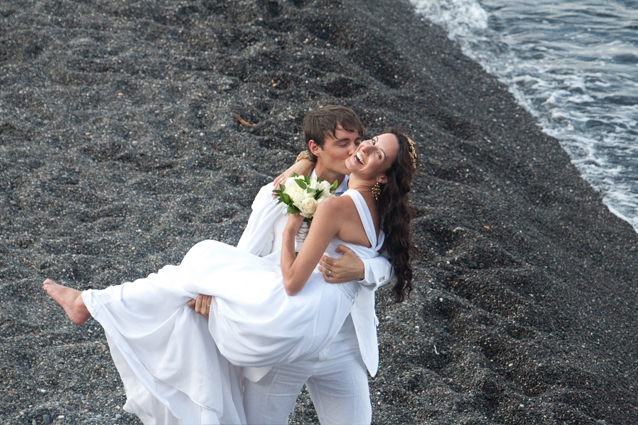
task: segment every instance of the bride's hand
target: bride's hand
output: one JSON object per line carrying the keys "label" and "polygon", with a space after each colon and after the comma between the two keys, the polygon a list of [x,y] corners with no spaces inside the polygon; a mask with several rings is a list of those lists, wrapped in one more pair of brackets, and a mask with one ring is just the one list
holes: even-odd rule
{"label": "bride's hand", "polygon": [[205,295],[199,294],[196,300],[191,300],[187,303],[189,307],[194,308],[195,312],[204,316],[208,318],[210,311],[210,307],[212,300],[212,296]]}
{"label": "bride's hand", "polygon": [[286,225],[285,232],[289,232],[292,236],[296,236],[303,222],[304,218],[301,214],[288,214],[288,220]]}

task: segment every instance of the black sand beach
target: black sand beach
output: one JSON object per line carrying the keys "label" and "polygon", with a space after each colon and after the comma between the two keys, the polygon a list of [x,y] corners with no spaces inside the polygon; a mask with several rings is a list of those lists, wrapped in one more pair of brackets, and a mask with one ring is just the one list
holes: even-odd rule
{"label": "black sand beach", "polygon": [[[166,264],[178,263],[190,246],[206,238],[236,244],[247,220],[253,195],[292,162],[301,148],[301,121],[308,111],[330,103],[348,105],[361,115],[369,135],[398,122],[417,139],[422,162],[413,190],[416,287],[407,303],[392,304],[389,287],[377,292],[381,361],[379,374],[370,380],[374,424],[638,424],[638,311],[637,306],[638,236],[632,227],[610,213],[555,140],[543,134],[532,117],[517,105],[507,89],[461,53],[440,28],[415,15],[407,1],[375,0],[201,0],[197,1],[131,0],[0,0],[0,422],[8,424],[60,423],[139,424],[139,420],[121,410],[126,398],[101,328],[94,320],[76,328],[40,287],[45,277],[82,289],[107,286],[142,277]],[[291,423],[317,423],[314,409],[304,391]],[[235,113],[253,127],[239,124]]]}

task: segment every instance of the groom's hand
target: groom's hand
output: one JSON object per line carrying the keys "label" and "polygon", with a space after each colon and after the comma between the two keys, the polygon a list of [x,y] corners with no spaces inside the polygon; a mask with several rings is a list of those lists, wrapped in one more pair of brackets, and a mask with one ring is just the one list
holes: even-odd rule
{"label": "groom's hand", "polygon": [[362,260],[357,257],[351,249],[343,245],[339,245],[335,252],[344,254],[340,259],[334,259],[324,255],[319,264],[319,269],[328,283],[343,283],[358,280],[363,280],[365,277],[365,267]]}
{"label": "groom's hand", "polygon": [[205,295],[199,294],[196,300],[191,300],[187,303],[189,307],[194,308],[195,312],[204,316],[208,318],[210,311],[210,307],[212,300],[212,296]]}

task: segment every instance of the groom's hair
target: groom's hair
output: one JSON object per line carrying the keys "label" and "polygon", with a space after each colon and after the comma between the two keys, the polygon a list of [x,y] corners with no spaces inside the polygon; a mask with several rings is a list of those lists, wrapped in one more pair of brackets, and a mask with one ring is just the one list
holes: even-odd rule
{"label": "groom's hair", "polygon": [[[362,137],[364,132],[360,119],[354,111],[346,107],[337,105],[325,105],[324,107],[308,113],[304,118],[303,123],[303,128],[305,143],[307,148],[309,140],[313,140],[317,145],[323,149],[325,142],[325,138],[329,136],[335,137],[335,133],[339,124],[345,131],[357,131]],[[316,162],[317,158],[310,152],[311,161]]]}

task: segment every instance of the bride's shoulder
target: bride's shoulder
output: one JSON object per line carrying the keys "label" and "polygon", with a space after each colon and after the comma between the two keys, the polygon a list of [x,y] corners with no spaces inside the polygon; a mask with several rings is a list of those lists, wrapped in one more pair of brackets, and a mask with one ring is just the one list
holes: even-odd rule
{"label": "bride's shoulder", "polygon": [[326,198],[319,203],[318,207],[325,208],[343,208],[348,206],[346,205],[354,205],[354,203],[350,196],[334,196]]}
{"label": "bride's shoulder", "polygon": [[324,199],[319,205],[319,207],[328,208],[342,208],[346,207],[350,205],[354,206],[354,203],[350,196],[335,196]]}
{"label": "bride's shoulder", "polygon": [[342,196],[338,197],[337,196],[324,199],[318,206],[315,214],[324,214],[327,216],[333,216],[338,213],[341,218],[345,215],[349,215],[351,211],[349,210],[356,210],[356,206],[352,200],[349,196]]}

